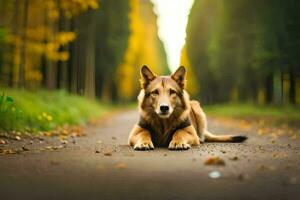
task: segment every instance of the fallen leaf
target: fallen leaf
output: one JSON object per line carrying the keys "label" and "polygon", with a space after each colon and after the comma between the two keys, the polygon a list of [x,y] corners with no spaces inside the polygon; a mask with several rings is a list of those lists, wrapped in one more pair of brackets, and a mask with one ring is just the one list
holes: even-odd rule
{"label": "fallen leaf", "polygon": [[114,166],[118,169],[126,169],[126,167],[127,167],[125,163],[119,162],[121,163],[118,163]]}
{"label": "fallen leaf", "polygon": [[265,134],[265,130],[263,129],[259,129],[257,133],[260,137],[261,136]]}
{"label": "fallen leaf", "polygon": [[100,151],[98,150],[96,150],[95,153],[100,153]]}
{"label": "fallen leaf", "polygon": [[106,156],[112,156],[112,152],[110,151],[106,152],[104,152],[103,155]]}
{"label": "fallen leaf", "polygon": [[59,145],[57,146],[48,146],[41,150],[55,150],[60,149],[65,147],[63,145]]}
{"label": "fallen leaf", "polygon": [[45,131],[47,132],[43,132],[43,135],[49,137],[53,135],[52,132]]}
{"label": "fallen leaf", "polygon": [[275,140],[273,138],[271,141],[272,144],[275,144]]}
{"label": "fallen leaf", "polygon": [[67,146],[59,145],[55,147],[57,148],[55,149],[61,149],[66,147]]}
{"label": "fallen leaf", "polygon": [[64,135],[60,135],[59,138],[61,140],[66,140],[67,138],[68,137]]}
{"label": "fallen leaf", "polygon": [[225,165],[225,161],[219,157],[215,156],[210,156],[212,157],[207,158],[205,162],[203,163],[206,165],[214,165],[223,166]]}
{"label": "fallen leaf", "polygon": [[66,140],[61,140],[60,142],[63,144],[68,144],[68,141]]}
{"label": "fallen leaf", "polygon": [[23,151],[29,151],[30,149],[24,146],[22,148]]}
{"label": "fallen leaf", "polygon": [[21,153],[19,151],[12,149],[3,149],[5,150],[0,150],[0,153],[3,154],[16,154]]}
{"label": "fallen leaf", "polygon": [[97,141],[98,144],[102,144],[102,141],[100,140]]}
{"label": "fallen leaf", "polygon": [[59,165],[59,162],[55,161],[51,161],[50,164],[53,165]]}
{"label": "fallen leaf", "polygon": [[52,146],[48,146],[44,148],[50,150],[52,150],[56,148]]}
{"label": "fallen leaf", "polygon": [[4,140],[0,140],[0,144],[5,144],[8,143]]}
{"label": "fallen leaf", "polygon": [[234,161],[238,160],[238,157],[236,156],[229,158],[230,160]]}
{"label": "fallen leaf", "polygon": [[15,135],[15,139],[19,141],[21,140],[21,137],[17,135],[16,137]]}
{"label": "fallen leaf", "polygon": [[67,129],[63,129],[65,130],[62,130],[61,134],[66,136],[67,134],[68,136],[69,132]]}

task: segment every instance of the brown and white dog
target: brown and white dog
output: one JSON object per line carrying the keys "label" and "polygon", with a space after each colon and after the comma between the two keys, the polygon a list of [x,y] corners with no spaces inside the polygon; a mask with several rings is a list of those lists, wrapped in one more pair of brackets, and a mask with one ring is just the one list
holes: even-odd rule
{"label": "brown and white dog", "polygon": [[141,67],[141,90],[138,97],[140,118],[138,122],[133,128],[129,136],[129,144],[136,150],[152,150],[156,146],[167,147],[171,150],[185,150],[191,148],[192,145],[198,145],[202,142],[242,142],[248,138],[246,136],[224,135],[214,135],[207,130],[207,121],[206,116],[201,107],[198,101],[191,101],[188,94],[185,89],[186,81],[186,69],[182,66],[177,69],[174,73],[169,76],[157,76],[146,66]]}

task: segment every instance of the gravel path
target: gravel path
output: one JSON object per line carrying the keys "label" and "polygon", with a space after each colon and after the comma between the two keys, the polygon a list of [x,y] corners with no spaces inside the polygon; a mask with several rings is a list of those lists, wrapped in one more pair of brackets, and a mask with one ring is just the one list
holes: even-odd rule
{"label": "gravel path", "polygon": [[[111,117],[97,127],[88,127],[85,131],[88,136],[77,138],[75,143],[69,142],[66,148],[46,151],[32,150],[41,146],[59,143],[58,139],[52,138],[46,141],[47,144],[34,144],[27,145],[29,151],[25,151],[20,154],[10,155],[0,155],[0,199],[6,200],[15,199],[39,199],[43,200],[52,199],[88,199],[177,199],[260,199],[264,200],[269,199],[300,199],[300,140],[291,140],[287,138],[283,138],[272,143],[266,136],[259,136],[253,131],[248,131],[249,140],[242,144],[230,144],[206,143],[187,151],[171,151],[157,147],[154,151],[133,151],[127,144],[127,139],[130,129],[139,117],[135,111],[127,111]],[[237,128],[225,128],[217,119],[210,119],[209,123],[210,131],[218,133],[238,133],[242,131]],[[205,161],[212,156],[217,156],[223,160],[226,165],[205,165]],[[5,148],[21,146],[29,142],[25,140],[0,146],[0,148]],[[213,172],[217,178],[212,178],[208,175]]]}

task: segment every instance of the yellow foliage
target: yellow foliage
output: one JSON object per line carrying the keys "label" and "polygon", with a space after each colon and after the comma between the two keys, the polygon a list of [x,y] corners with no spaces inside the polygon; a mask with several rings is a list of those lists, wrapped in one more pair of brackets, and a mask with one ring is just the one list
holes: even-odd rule
{"label": "yellow foliage", "polygon": [[68,17],[70,18],[79,14],[89,9],[89,8],[94,9],[98,9],[99,7],[99,0],[62,0],[60,3],[61,8],[64,10],[64,14]]}
{"label": "yellow foliage", "polygon": [[[41,65],[41,57],[43,56],[47,59],[54,61],[67,61],[69,58],[69,53],[65,51],[61,51],[60,47],[67,45],[76,39],[76,33],[69,31],[59,31],[57,27],[60,19],[62,17],[61,14],[70,18],[79,14],[89,9],[97,9],[99,6],[99,0],[42,0],[30,0],[28,5],[27,26],[25,30],[19,25],[12,24],[7,27],[8,33],[6,38],[6,42],[14,47],[14,50],[10,60],[8,59],[7,63],[13,63],[13,81],[15,84],[18,82],[21,58],[21,53],[24,48],[25,55],[25,81],[36,81],[41,80],[41,75],[37,72]],[[24,10],[19,9],[20,13],[18,17],[19,24],[23,24]],[[14,16],[7,16],[8,18]]]}
{"label": "yellow foliage", "polygon": [[63,51],[59,53],[59,60],[63,61],[67,61],[69,58],[69,52],[67,51]]}
{"label": "yellow foliage", "polygon": [[200,88],[199,81],[197,81],[195,74],[190,64],[189,58],[188,58],[186,50],[186,47],[184,46],[181,51],[181,54],[180,65],[185,66],[187,70],[187,88],[186,88],[190,95],[192,96],[197,94]]}
{"label": "yellow foliage", "polygon": [[33,81],[33,80],[38,82],[42,80],[42,75],[40,71],[38,70],[31,70],[27,72],[25,78],[27,80]]}
{"label": "yellow foliage", "polygon": [[56,37],[57,37],[56,40],[58,41],[56,41],[58,44],[65,45],[75,40],[76,36],[77,35],[73,32],[59,32]]}
{"label": "yellow foliage", "polygon": [[139,89],[138,81],[139,79],[139,70],[142,65],[147,65],[157,73],[160,74],[164,66],[160,66],[162,62],[161,59],[160,50],[158,45],[156,18],[155,14],[153,12],[152,5],[150,2],[137,0],[130,0],[130,11],[129,15],[130,27],[131,34],[128,40],[128,46],[124,56],[122,64],[117,68],[117,84],[119,89],[118,92],[120,99],[127,100],[134,99]]}

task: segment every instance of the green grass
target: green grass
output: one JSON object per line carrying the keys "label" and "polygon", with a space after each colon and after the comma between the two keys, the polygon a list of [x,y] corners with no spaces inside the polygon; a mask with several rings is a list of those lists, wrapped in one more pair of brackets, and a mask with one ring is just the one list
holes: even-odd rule
{"label": "green grass", "polygon": [[[4,96],[1,104],[1,97],[0,100],[0,130],[10,131],[14,130],[19,131],[25,131],[34,132],[54,129],[59,126],[62,126],[66,124],[73,125],[84,124],[91,118],[97,117],[109,109],[109,106],[101,104],[95,101],[89,100],[83,97],[69,94],[64,91],[39,91],[31,92],[24,90],[2,89],[0,91],[4,91]],[[1,92],[0,96],[2,96]]]}
{"label": "green grass", "polygon": [[280,106],[271,106],[248,104],[225,104],[223,105],[218,105],[204,106],[204,110],[207,114],[212,116],[231,117],[235,118],[254,119],[268,119],[272,120],[277,123],[277,122],[286,123],[294,125],[300,126],[300,107],[286,105]]}

